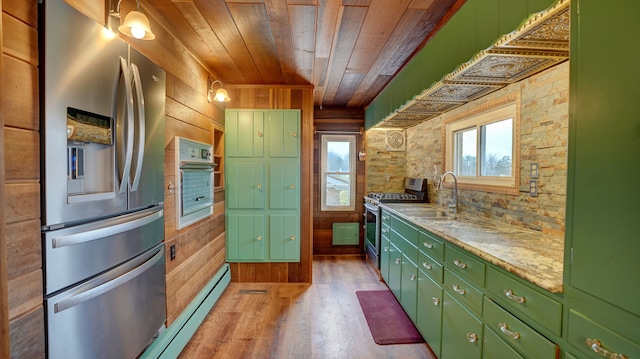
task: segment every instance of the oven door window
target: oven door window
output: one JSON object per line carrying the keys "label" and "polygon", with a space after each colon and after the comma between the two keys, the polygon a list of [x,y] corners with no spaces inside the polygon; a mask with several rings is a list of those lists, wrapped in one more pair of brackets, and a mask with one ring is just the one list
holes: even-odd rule
{"label": "oven door window", "polygon": [[367,244],[375,248],[377,243],[376,244],[377,226],[377,214],[378,216],[377,210],[372,210],[368,208],[365,208],[365,216],[366,214],[365,223],[365,229]]}

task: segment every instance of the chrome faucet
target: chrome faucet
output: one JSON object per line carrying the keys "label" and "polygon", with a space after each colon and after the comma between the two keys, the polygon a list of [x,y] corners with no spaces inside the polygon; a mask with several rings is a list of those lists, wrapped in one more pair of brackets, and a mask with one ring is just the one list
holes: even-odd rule
{"label": "chrome faucet", "polygon": [[455,174],[451,171],[447,171],[441,176],[437,186],[437,190],[440,191],[443,187],[444,180],[447,175],[449,175],[453,176],[454,180],[454,184],[452,197],[451,201],[447,204],[448,209],[454,213],[455,214],[457,214],[457,207],[458,203],[457,196],[457,178]]}

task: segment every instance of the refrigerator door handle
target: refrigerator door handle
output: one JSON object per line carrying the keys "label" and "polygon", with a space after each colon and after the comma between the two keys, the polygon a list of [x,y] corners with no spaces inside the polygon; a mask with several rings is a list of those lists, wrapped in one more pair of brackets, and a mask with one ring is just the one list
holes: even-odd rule
{"label": "refrigerator door handle", "polygon": [[157,253],[150,259],[146,256],[142,256],[134,260],[130,263],[130,267],[135,269],[131,270],[124,274],[119,276],[114,279],[64,299],[54,304],[54,313],[58,313],[104,294],[120,286],[142,274],[158,262],[163,256],[162,246],[160,247]]}
{"label": "refrigerator door handle", "polygon": [[99,228],[83,232],[60,236],[52,238],[52,248],[59,248],[79,244],[122,233],[138,228],[153,222],[163,217],[163,210],[161,210],[134,220],[114,225],[109,225]]}
{"label": "refrigerator door handle", "polygon": [[145,115],[144,96],[140,75],[138,67],[134,62],[131,66],[136,94],[137,103],[136,103],[138,118],[138,127],[136,133],[138,140],[138,148],[136,149],[137,155],[136,167],[133,176],[133,182],[130,190],[133,192],[137,191],[140,181],[142,167],[144,159],[145,139],[145,123],[146,119]]}
{"label": "refrigerator door handle", "polygon": [[[123,121],[127,121],[127,132],[125,133],[126,141],[125,145],[126,147],[124,164],[120,163],[121,176],[119,190],[120,193],[125,193],[127,189],[133,153],[133,143],[134,139],[133,128],[134,124],[133,103],[133,92],[131,86],[131,77],[128,64],[124,58],[120,57],[121,76],[120,80],[124,82],[125,92],[125,107],[126,119],[117,119]],[[123,145],[117,143],[118,146]]]}

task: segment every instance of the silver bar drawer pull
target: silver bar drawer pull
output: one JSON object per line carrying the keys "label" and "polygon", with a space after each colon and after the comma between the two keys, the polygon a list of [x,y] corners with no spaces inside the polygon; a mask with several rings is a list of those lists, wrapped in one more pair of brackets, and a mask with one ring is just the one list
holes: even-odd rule
{"label": "silver bar drawer pull", "polygon": [[610,351],[603,347],[601,342],[597,339],[588,338],[586,341],[586,345],[592,350],[598,354],[606,358],[613,359],[628,359],[628,356],[622,354],[614,353]]}
{"label": "silver bar drawer pull", "polygon": [[517,303],[519,303],[521,304],[526,302],[526,298],[523,296],[519,296],[514,293],[511,289],[507,289],[503,291],[505,292],[504,293],[507,298]]}
{"label": "silver bar drawer pull", "polygon": [[206,199],[206,196],[198,196],[200,197],[197,197],[193,200],[197,201],[200,201]]}
{"label": "silver bar drawer pull", "polygon": [[453,290],[457,293],[461,295],[465,295],[466,294],[466,290],[462,288],[457,284],[454,284],[452,287]]}

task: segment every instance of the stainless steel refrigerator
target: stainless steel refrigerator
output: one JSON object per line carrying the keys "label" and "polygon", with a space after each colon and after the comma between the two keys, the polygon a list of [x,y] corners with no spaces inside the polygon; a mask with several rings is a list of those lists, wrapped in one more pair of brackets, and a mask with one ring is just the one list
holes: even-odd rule
{"label": "stainless steel refrigerator", "polygon": [[42,151],[42,232],[47,354],[49,358],[135,358],[164,326],[166,314],[163,198],[164,194],[164,147],[165,75],[164,71],[102,26],[86,17],[61,0],[45,0],[40,6],[40,72]]}

